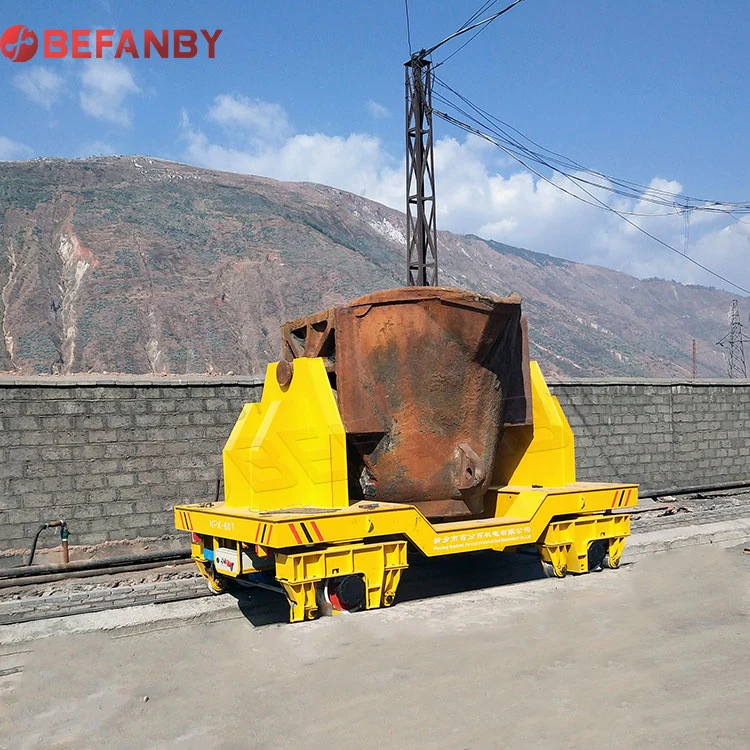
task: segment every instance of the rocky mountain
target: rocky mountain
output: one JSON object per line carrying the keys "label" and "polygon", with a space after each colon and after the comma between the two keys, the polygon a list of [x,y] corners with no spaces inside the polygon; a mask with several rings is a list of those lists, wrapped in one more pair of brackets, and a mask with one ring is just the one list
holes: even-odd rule
{"label": "rocky mountain", "polygon": [[[0,346],[0,370],[24,373],[120,372],[131,373],[263,373],[266,362],[278,356],[280,323],[375,290],[404,284],[404,214],[331,187],[217,172],[145,157],[110,157],[71,161],[56,159],[0,163],[0,309],[4,346]],[[442,284],[496,293],[520,292],[530,324],[532,354],[552,376],[690,376],[692,338],[697,340],[700,377],[724,376],[723,352],[715,343],[725,334],[732,295],[727,292],[657,280],[641,281],[624,274],[468,236],[440,232],[439,245]]]}

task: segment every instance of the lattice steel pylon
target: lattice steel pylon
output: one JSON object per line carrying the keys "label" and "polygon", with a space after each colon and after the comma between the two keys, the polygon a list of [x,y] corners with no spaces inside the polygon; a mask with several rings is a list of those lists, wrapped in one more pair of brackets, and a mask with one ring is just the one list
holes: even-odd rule
{"label": "lattice steel pylon", "polygon": [[747,373],[744,352],[744,343],[750,342],[750,337],[746,336],[742,330],[742,326],[737,299],[732,301],[730,316],[730,331],[717,344],[726,348],[727,373],[729,378],[747,378]]}
{"label": "lattice steel pylon", "polygon": [[424,50],[413,55],[405,65],[406,105],[406,184],[407,246],[407,286],[437,286],[438,280],[437,244],[432,114],[432,79],[431,62],[426,59]]}

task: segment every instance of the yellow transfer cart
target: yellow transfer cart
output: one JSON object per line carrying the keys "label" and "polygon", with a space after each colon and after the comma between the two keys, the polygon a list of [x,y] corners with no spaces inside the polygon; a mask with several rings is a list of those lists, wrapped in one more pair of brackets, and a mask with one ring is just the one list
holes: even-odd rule
{"label": "yellow transfer cart", "polygon": [[407,551],[409,543],[424,556],[431,557],[481,550],[507,551],[535,544],[545,573],[552,577],[585,573],[594,567],[618,568],[630,527],[630,512],[637,503],[637,485],[575,482],[574,437],[557,399],[552,396],[536,363],[530,362],[533,426],[505,431],[487,498],[485,518],[432,523],[414,506],[400,503],[358,501],[350,504],[347,488],[346,435],[322,358],[300,358],[295,360],[293,378],[276,378],[277,362],[268,366],[261,403],[246,404],[223,450],[225,501],[176,506],[175,527],[192,534],[192,557],[213,591],[220,594],[233,582],[282,590],[289,601],[292,623],[343,610],[372,609],[393,604],[403,569],[408,568]]}

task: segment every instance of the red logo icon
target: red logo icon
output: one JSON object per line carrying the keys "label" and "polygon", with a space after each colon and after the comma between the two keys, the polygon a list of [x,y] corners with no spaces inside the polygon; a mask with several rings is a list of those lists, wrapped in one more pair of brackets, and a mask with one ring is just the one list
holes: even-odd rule
{"label": "red logo icon", "polygon": [[5,30],[0,37],[0,50],[4,56],[14,62],[25,62],[33,58],[37,51],[38,47],[38,40],[34,31],[22,25],[14,25]]}

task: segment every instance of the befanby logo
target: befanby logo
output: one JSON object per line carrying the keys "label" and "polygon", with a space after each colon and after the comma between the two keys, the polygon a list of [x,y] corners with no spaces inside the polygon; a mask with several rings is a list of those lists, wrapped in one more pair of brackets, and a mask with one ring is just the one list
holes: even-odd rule
{"label": "befanby logo", "polygon": [[22,25],[14,25],[5,30],[0,38],[0,50],[4,56],[14,62],[25,62],[33,58],[37,51],[38,47],[38,40],[36,34],[30,29]]}
{"label": "befanby logo", "polygon": [[[115,29],[75,29],[68,31],[61,29],[45,29],[42,34],[43,46],[42,56],[46,59],[58,59],[69,57],[76,59],[102,58],[105,54],[117,60],[124,57],[149,59],[153,57],[168,58],[194,58],[204,53],[208,59],[215,59],[217,41],[223,30],[164,29],[157,31],[147,29],[137,34],[129,29],[124,29],[117,35]],[[15,25],[6,29],[0,37],[0,53],[13,62],[25,62],[31,60],[38,51],[39,43],[36,33],[25,25]]]}

